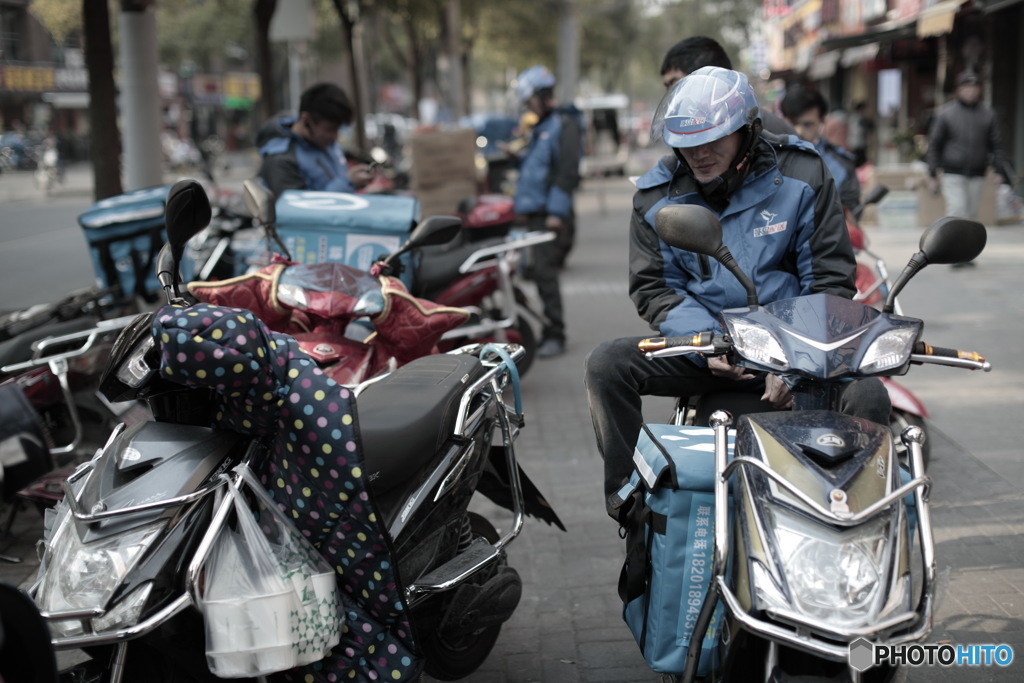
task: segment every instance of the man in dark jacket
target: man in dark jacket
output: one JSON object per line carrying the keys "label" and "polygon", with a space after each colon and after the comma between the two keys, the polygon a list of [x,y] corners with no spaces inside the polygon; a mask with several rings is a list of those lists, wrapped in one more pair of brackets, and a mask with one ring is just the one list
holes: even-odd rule
{"label": "man in dark jacket", "polygon": [[299,115],[280,117],[265,124],[258,134],[257,143],[262,161],[259,176],[276,197],[288,188],[351,193],[369,183],[374,175],[365,164],[347,166],[344,153],[337,141],[338,129],[352,121],[352,107],[345,93],[336,85],[329,83],[318,83],[301,94]]}
{"label": "man in dark jacket", "polygon": [[844,210],[852,212],[860,202],[860,184],[857,176],[854,157],[843,148],[828,140],[824,134],[828,105],[823,95],[816,89],[803,86],[795,86],[788,89],[781,103],[781,109],[784,119],[795,128],[800,138],[814,145],[824,160],[835,182]]}
{"label": "man in dark jacket", "polygon": [[978,215],[978,207],[987,168],[991,165],[1004,183],[1008,183],[1009,173],[1006,167],[1002,140],[995,113],[981,102],[982,86],[978,74],[966,70],[958,76],[955,99],[942,107],[934,118],[930,127],[927,160],[930,178],[929,185],[932,193],[937,194],[940,188],[937,170],[942,169],[941,190],[946,203],[946,214],[976,220]]}
{"label": "man in dark jacket", "polygon": [[[759,108],[745,74],[707,66],[692,73],[666,94],[655,118],[654,130],[674,151],[638,180],[630,228],[630,295],[640,315],[663,336],[690,335],[719,328],[716,316],[722,310],[746,305],[745,292],[720,264],[706,257],[667,246],[653,228],[656,212],[669,204],[696,204],[712,209],[723,225],[723,238],[742,270],[751,276],[762,303],[821,291],[849,298],[854,294],[855,262],[834,184],[821,158],[812,146],[792,136],[762,135]],[[632,453],[643,422],[641,395],[690,396],[718,390],[749,391],[760,397],[766,409],[790,407],[792,399],[785,384],[773,374],[760,379],[720,358],[671,357],[648,360],[636,349],[640,336],[603,342],[587,357],[585,381],[599,449],[605,462],[605,496],[610,497],[630,474]],[[844,412],[887,424],[890,407],[886,391],[876,378],[852,383],[843,396]]]}
{"label": "man in dark jacket", "polygon": [[553,91],[555,83],[554,75],[544,66],[534,66],[521,73],[516,80],[516,92],[524,106],[538,117],[526,146],[519,156],[519,175],[515,196],[515,210],[532,229],[557,231],[559,239],[538,245],[533,250],[533,275],[544,310],[546,321],[537,355],[542,358],[562,355],[565,351],[565,327],[558,271],[570,245],[575,226],[573,194],[578,185],[582,135],[581,117],[575,107],[556,108]]}

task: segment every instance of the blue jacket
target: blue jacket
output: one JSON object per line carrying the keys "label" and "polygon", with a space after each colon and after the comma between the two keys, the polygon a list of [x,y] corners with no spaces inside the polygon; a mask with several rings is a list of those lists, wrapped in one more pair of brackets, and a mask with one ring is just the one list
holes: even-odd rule
{"label": "blue jacket", "polygon": [[853,210],[860,203],[860,186],[853,157],[843,148],[833,144],[822,137],[818,141],[815,146],[832,175],[840,197],[843,208]]}
{"label": "blue jacket", "polygon": [[[259,174],[264,183],[278,197],[285,189],[303,189],[308,190],[353,193],[355,189],[348,177],[348,171],[343,149],[335,142],[325,149],[316,146],[290,130],[290,126],[297,120],[295,116],[287,116],[268,123],[260,133],[260,139],[265,140],[258,151],[263,160]],[[272,127],[268,141],[267,127]]]}
{"label": "blue jacket", "polygon": [[572,106],[552,111],[537,123],[519,162],[519,176],[515,197],[515,211],[519,214],[544,213],[566,218],[573,215],[573,192],[579,184],[579,167],[582,144],[582,125],[580,112]]}
{"label": "blue jacket", "polygon": [[[722,224],[724,245],[728,246],[741,269],[749,275],[756,286],[761,303],[822,291],[850,298],[854,293],[855,261],[833,180],[813,147],[794,136],[777,136],[764,132],[752,155],[750,172],[718,217]],[[721,331],[717,316],[721,310],[746,307],[746,293],[738,280],[717,262],[707,257],[667,246],[653,228],[656,211],[669,204],[697,204],[708,208],[693,177],[680,169],[676,158],[669,156],[638,179],[630,230],[630,295],[640,315],[664,336],[692,335],[707,330]]]}

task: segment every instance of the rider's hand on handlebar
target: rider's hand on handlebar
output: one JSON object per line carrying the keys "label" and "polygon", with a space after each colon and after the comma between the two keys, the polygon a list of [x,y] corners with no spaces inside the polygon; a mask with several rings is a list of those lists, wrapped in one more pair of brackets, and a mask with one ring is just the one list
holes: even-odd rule
{"label": "rider's hand on handlebar", "polygon": [[789,388],[777,375],[769,374],[766,378],[766,388],[764,393],[761,398],[762,401],[767,401],[774,407],[778,409],[788,409],[792,407],[793,403],[793,398]]}
{"label": "rider's hand on handlebar", "polygon": [[563,227],[564,223],[563,219],[561,217],[553,215],[547,215],[545,219],[545,228],[549,230],[559,230]]}
{"label": "rider's hand on handlebar", "polygon": [[712,356],[707,358],[708,367],[712,374],[719,377],[723,377],[735,380],[755,379],[755,375],[751,374],[744,368],[731,365],[724,356]]}

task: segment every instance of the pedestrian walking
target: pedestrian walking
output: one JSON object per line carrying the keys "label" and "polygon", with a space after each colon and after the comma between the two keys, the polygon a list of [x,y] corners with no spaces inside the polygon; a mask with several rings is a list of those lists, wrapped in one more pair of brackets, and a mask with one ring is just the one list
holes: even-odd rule
{"label": "pedestrian walking", "polygon": [[537,355],[540,359],[562,355],[565,351],[565,322],[559,280],[559,271],[572,244],[575,228],[574,195],[580,179],[579,167],[582,145],[582,116],[574,106],[557,107],[554,98],[555,77],[545,66],[534,66],[519,74],[515,83],[515,91],[522,105],[537,116],[537,121],[530,132],[528,142],[519,155],[519,175],[515,195],[515,212],[531,229],[557,231],[558,239],[538,245],[532,249],[532,275],[542,302],[546,321]]}
{"label": "pedestrian walking", "polygon": [[[958,77],[954,99],[942,107],[933,118],[929,132],[929,143],[926,157],[929,173],[929,188],[933,195],[941,192],[945,202],[947,215],[977,220],[979,203],[983,188],[986,171],[990,165],[1001,178],[1001,183],[1008,183],[1011,176],[1006,164],[1002,138],[994,111],[981,102],[982,81],[975,71],[964,71]],[[964,265],[974,265],[973,261]]]}

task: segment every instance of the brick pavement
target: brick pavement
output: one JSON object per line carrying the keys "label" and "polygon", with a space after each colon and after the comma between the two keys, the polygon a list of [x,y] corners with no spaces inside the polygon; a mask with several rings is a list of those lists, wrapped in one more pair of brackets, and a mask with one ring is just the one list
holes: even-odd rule
{"label": "brick pavement", "polygon": [[[493,653],[481,669],[468,679],[476,683],[627,683],[658,680],[646,667],[622,619],[616,586],[624,545],[604,511],[601,496],[601,472],[582,383],[583,360],[590,348],[607,337],[646,333],[626,295],[626,219],[632,190],[624,179],[591,180],[579,197],[579,243],[562,278],[568,325],[568,354],[555,360],[538,360],[523,384],[527,424],[517,448],[524,470],[545,493],[569,529],[567,534],[530,519],[510,549],[510,560],[524,578],[522,605],[504,628]],[[1024,510],[1021,482],[1007,482],[934,423],[933,434],[933,509],[939,569],[949,579],[929,642],[1008,643],[1024,658]],[[0,564],[1,580],[22,582],[34,573],[31,551],[40,520],[33,510],[19,516],[15,544],[5,552],[26,556],[25,565]],[[919,669],[904,676],[911,681],[1017,681],[1024,665],[1017,663],[1007,669]],[[660,421],[668,417],[669,403],[655,399],[647,404],[650,421]]]}

